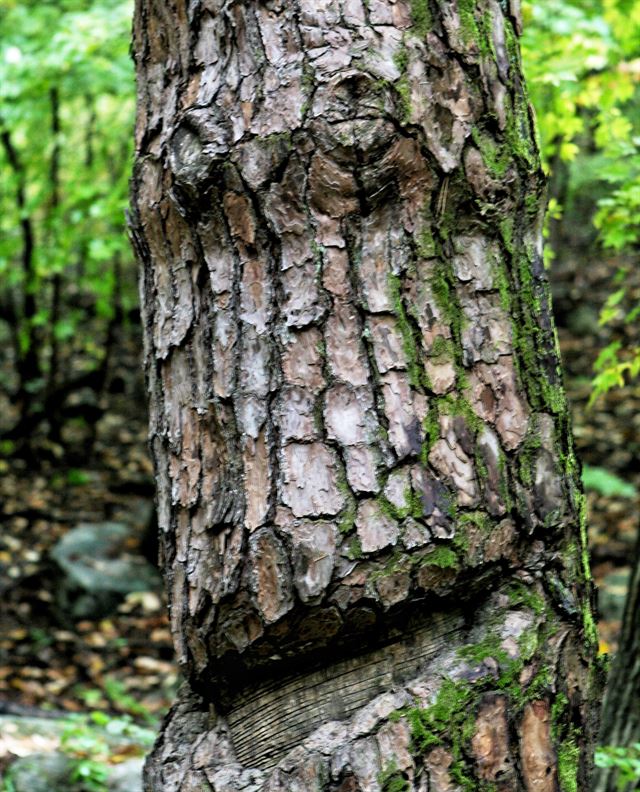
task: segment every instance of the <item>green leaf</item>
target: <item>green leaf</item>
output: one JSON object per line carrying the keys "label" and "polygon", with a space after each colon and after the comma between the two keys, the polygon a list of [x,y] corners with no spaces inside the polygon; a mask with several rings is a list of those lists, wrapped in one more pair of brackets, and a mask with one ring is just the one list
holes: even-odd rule
{"label": "green leaf", "polygon": [[90,478],[88,474],[78,469],[69,469],[66,476],[67,483],[73,486],[80,486],[85,484],[89,482]]}
{"label": "green leaf", "polygon": [[638,493],[635,486],[625,481],[615,474],[601,467],[593,467],[584,465],[582,475],[582,479],[585,489],[593,491],[607,497],[635,498]]}

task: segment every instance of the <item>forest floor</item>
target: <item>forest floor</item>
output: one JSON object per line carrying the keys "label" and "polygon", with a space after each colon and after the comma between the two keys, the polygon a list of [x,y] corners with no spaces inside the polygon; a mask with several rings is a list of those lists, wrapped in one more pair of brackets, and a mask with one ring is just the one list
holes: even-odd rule
{"label": "forest floor", "polygon": [[137,720],[153,720],[166,712],[178,682],[163,597],[156,592],[130,594],[114,613],[103,618],[72,620],[58,604],[59,577],[49,557],[51,549],[68,530],[81,523],[124,522],[131,530],[126,552],[140,553],[153,525],[153,475],[146,442],[147,429],[142,379],[136,343],[131,340],[116,372],[121,392],[108,395],[106,409],[97,424],[93,449],[88,450],[90,432],[82,420],[69,427],[65,439],[72,450],[64,465],[45,459],[37,470],[21,460],[0,460],[0,715],[3,710],[80,712],[98,710],[134,716]]}
{"label": "forest floor", "polygon": [[[613,653],[616,649],[628,579],[639,530],[638,511],[640,492],[640,382],[634,381],[621,388],[612,390],[589,407],[592,390],[593,364],[607,343],[620,340],[624,349],[640,345],[640,327],[638,323],[625,323],[622,317],[602,327],[598,323],[599,313],[608,295],[614,291],[615,263],[602,258],[562,266],[554,276],[554,306],[562,356],[566,390],[572,413],[574,435],[578,458],[597,475],[589,477],[594,483],[586,489],[589,511],[589,534],[592,570],[598,588],[599,624],[602,652]],[[636,267],[630,269],[625,282],[627,286],[625,306],[640,305],[640,273]],[[617,477],[620,481],[606,481],[598,474],[605,471]]]}
{"label": "forest floor", "polygon": [[[130,596],[114,614],[102,619],[70,621],[56,609],[56,580],[48,554],[55,543],[67,530],[81,522],[123,521],[132,527],[131,550],[135,550],[146,535],[152,509],[153,477],[147,450],[142,379],[133,347],[121,362],[122,393],[112,395],[98,424],[93,452],[65,459],[70,464],[43,462],[38,471],[15,460],[0,460],[0,575],[2,599],[0,614],[0,712],[13,706],[73,713],[100,710],[152,721],[167,709],[178,681],[162,596]],[[613,333],[633,342],[632,327],[598,328],[598,311],[610,289],[611,265],[596,263],[558,277],[556,308],[579,457],[591,467],[607,469],[640,491],[640,384],[610,393],[587,411],[593,360]],[[637,498],[592,492],[588,494],[594,574],[608,603],[600,625],[604,651],[614,650],[624,592],[624,582],[637,532]],[[86,429],[78,424],[68,441],[81,450]],[[631,294],[640,301],[640,276]]]}

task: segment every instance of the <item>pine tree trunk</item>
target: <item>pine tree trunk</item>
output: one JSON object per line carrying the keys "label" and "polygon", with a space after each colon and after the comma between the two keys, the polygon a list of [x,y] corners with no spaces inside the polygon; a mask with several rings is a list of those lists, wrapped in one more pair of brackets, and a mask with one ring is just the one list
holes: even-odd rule
{"label": "pine tree trunk", "polygon": [[[599,741],[600,745],[628,748],[634,744],[640,743],[640,540],[637,547],[628,590],[619,645],[607,683]],[[596,772],[592,788],[593,792],[619,792],[618,779],[618,772],[616,768],[598,768]],[[632,782],[623,788],[624,792],[633,792],[638,789],[638,782]]]}
{"label": "pine tree trunk", "polygon": [[146,790],[233,792],[372,792],[476,790],[574,791],[588,788],[598,682],[582,496],[563,390],[542,254],[544,185],[519,58],[519,3],[490,0],[268,0],[137,1],[134,28],[139,97],[131,230],[140,263],[152,443],[158,481],[158,517],[174,641],[186,682],[146,765]]}

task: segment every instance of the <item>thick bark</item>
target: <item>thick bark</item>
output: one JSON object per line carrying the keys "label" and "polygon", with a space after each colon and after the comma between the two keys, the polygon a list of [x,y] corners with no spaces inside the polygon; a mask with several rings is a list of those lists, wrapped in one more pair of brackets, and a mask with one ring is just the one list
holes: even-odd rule
{"label": "thick bark", "polygon": [[146,790],[363,790],[574,790],[588,785],[596,674],[582,503],[540,245],[544,187],[518,55],[519,3],[457,1],[349,0],[247,2],[138,0],[134,26],[139,98],[131,230],[140,263],[152,440],[158,483],[158,518],[176,650],[187,681],[147,764]]}
{"label": "thick bark", "polygon": [[[619,645],[607,683],[607,688],[603,708],[599,743],[604,746],[616,746],[628,748],[640,742],[640,548],[640,540],[637,545],[634,563],[630,579]],[[618,771],[614,768],[599,768],[596,772],[592,788],[593,792],[619,792],[620,788],[617,783]],[[624,789],[628,792],[632,792],[638,788],[637,782],[631,782]]]}

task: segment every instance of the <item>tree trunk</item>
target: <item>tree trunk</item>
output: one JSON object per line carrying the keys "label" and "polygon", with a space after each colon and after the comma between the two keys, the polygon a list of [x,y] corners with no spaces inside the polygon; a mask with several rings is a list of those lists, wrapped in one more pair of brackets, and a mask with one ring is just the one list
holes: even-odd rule
{"label": "tree trunk", "polygon": [[[640,742],[640,545],[638,540],[627,596],[619,645],[607,683],[606,693],[603,709],[599,743],[604,746],[629,747]],[[595,773],[593,792],[617,792],[620,788],[617,784],[618,771],[614,768],[598,768]],[[625,792],[631,792],[638,789],[638,783],[634,782],[624,787]]]}
{"label": "tree trunk", "polygon": [[15,354],[15,367],[18,378],[17,393],[12,397],[19,407],[19,419],[17,425],[3,436],[7,439],[19,439],[21,444],[28,450],[30,441],[30,426],[33,405],[42,373],[39,351],[39,334],[35,319],[37,311],[36,293],[37,287],[37,274],[34,261],[35,237],[32,219],[29,215],[27,173],[24,165],[15,146],[10,132],[0,117],[0,143],[5,153],[8,164],[16,179],[16,201],[20,214],[20,220],[22,280],[21,285],[22,299],[16,298],[20,306],[11,306],[12,322],[11,322]]}
{"label": "tree trunk", "polygon": [[158,484],[158,516],[173,635],[185,683],[146,766],[146,790],[379,792],[473,790],[574,791],[587,788],[598,690],[584,513],[541,251],[544,185],[519,58],[519,3],[463,0],[267,0],[137,1],[134,28],[139,97],[131,230],[140,264],[152,444]]}

